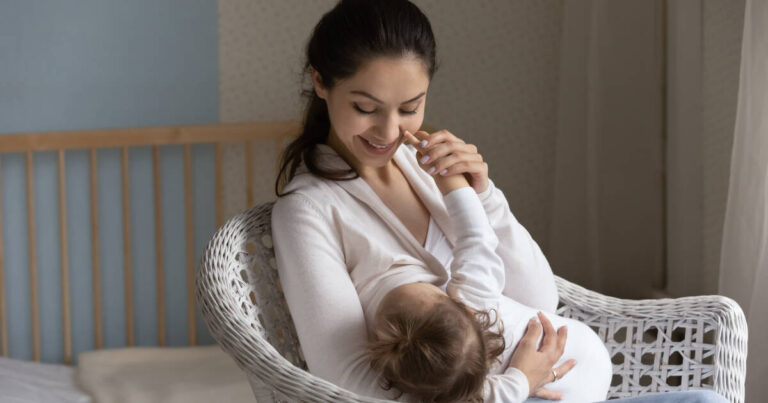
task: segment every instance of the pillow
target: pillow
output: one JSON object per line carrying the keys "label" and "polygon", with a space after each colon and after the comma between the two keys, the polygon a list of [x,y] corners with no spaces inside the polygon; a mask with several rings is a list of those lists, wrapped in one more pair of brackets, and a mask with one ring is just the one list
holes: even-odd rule
{"label": "pillow", "polygon": [[193,347],[135,347],[116,349],[90,351],[79,354],[76,378],[80,387],[93,396],[94,400],[100,403],[128,403],[159,402],[169,403],[222,402],[255,402],[255,398],[247,379],[246,375],[228,355],[222,351],[218,345]]}
{"label": "pillow", "polygon": [[47,402],[78,403],[91,403],[91,397],[76,387],[75,380],[75,369],[70,366],[58,364],[47,364],[30,361],[25,361],[0,357],[0,402],[7,402],[20,403],[25,402],[34,403]]}

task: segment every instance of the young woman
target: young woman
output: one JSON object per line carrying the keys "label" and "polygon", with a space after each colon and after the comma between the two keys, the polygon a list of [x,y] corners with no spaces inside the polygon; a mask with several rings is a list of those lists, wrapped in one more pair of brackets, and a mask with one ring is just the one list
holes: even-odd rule
{"label": "young woman", "polygon": [[[436,71],[435,42],[429,21],[417,7],[405,0],[342,0],[318,22],[307,45],[305,69],[312,79],[303,131],[286,149],[276,187],[279,198],[273,209],[272,224],[279,275],[309,370],[316,375],[352,391],[373,397],[392,398],[398,393],[380,388],[379,374],[371,368],[366,351],[372,324],[371,304],[405,276],[409,282],[428,282],[443,288],[448,279],[454,235],[434,175],[464,175],[482,203],[488,219],[500,242],[496,250],[505,269],[504,295],[528,307],[554,316],[558,296],[551,269],[540,249],[510,211],[504,195],[488,177],[488,167],[476,148],[445,129],[431,134],[422,154],[431,157],[421,163],[402,145],[404,131],[417,132],[423,121],[429,84]],[[566,397],[544,386],[553,381],[557,370],[564,371],[560,350],[529,347],[516,349],[516,364],[532,386],[528,396],[550,399]],[[485,401],[501,401],[515,389],[516,381],[502,374],[489,376]],[[576,348],[592,349],[597,337],[585,326],[570,328],[567,343],[577,343]],[[546,346],[556,345],[566,338],[563,333],[548,332]],[[592,374],[593,381],[601,385],[612,377],[610,371]],[[580,362],[571,371],[571,377],[583,366]],[[540,332],[536,324],[531,331]]]}

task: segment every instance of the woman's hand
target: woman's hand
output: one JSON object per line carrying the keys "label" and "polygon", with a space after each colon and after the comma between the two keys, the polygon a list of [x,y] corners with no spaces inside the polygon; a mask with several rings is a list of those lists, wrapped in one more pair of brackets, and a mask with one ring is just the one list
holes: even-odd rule
{"label": "woman's hand", "polygon": [[[424,131],[419,131],[413,134],[418,140],[420,144],[416,146],[418,160],[432,176],[438,175],[449,176],[459,174],[463,174],[476,193],[481,193],[488,188],[488,167],[474,145],[466,143],[446,130],[441,130],[431,134]],[[425,157],[430,157],[425,161],[421,160]]]}
{"label": "woman's hand", "polygon": [[[452,175],[438,175],[434,177],[435,182],[438,188],[443,195],[446,195],[452,191],[464,187],[470,187],[468,181],[463,174],[456,174]],[[410,132],[406,131],[405,133],[406,141],[418,149],[419,147],[420,140],[415,137]],[[419,166],[426,171],[430,168],[419,162]],[[417,158],[420,158],[419,154],[417,152]]]}
{"label": "woman's hand", "polygon": [[[538,315],[541,322],[541,327],[534,317],[529,323],[525,333],[519,342],[511,358],[509,366],[514,367],[522,371],[528,379],[530,390],[530,396],[551,400],[558,400],[562,399],[562,393],[543,388],[544,385],[554,381],[553,366],[559,360],[563,353],[567,336],[567,329],[564,325],[555,331],[551,323],[540,311]],[[571,359],[555,369],[558,380],[566,375],[575,365],[576,361]],[[544,335],[540,348],[537,350],[537,344],[543,325]]]}

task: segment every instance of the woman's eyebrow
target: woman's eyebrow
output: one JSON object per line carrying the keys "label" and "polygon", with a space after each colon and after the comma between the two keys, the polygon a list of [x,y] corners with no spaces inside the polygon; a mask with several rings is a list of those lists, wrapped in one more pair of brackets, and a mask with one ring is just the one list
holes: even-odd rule
{"label": "woman's eyebrow", "polygon": [[[385,103],[370,94],[364,91],[357,90],[353,90],[349,92],[353,94],[363,95],[380,104],[381,104]],[[414,101],[425,95],[425,92],[423,92],[411,99],[403,102],[402,104],[406,104]]]}

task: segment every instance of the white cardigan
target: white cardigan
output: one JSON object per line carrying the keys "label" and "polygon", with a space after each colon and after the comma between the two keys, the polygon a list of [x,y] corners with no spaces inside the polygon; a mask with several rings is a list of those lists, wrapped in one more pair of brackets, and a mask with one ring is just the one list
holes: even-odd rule
{"label": "white cardigan", "polygon": [[[449,277],[447,269],[420,244],[400,220],[380,199],[362,178],[346,181],[331,181],[308,174],[299,174],[285,187],[284,192],[296,191],[277,200],[272,213],[272,226],[279,276],[310,373],[360,394],[382,398],[394,398],[394,393],[380,388],[377,373],[371,369],[364,352],[370,326],[367,322],[382,296],[392,288],[405,282],[426,281],[444,287]],[[478,196],[499,242],[496,252],[503,263],[505,277],[503,294],[534,309],[554,314],[557,304],[557,291],[549,264],[538,246],[510,211],[503,193],[489,179],[489,187]],[[456,237],[441,194],[431,177],[418,166],[413,146],[403,144],[397,149],[393,158],[452,246],[456,244]],[[493,375],[488,376],[490,391],[486,401],[500,401],[505,397],[527,396],[527,383],[521,391],[519,376]],[[347,170],[350,166],[329,146],[322,144],[317,147],[322,167]]]}

